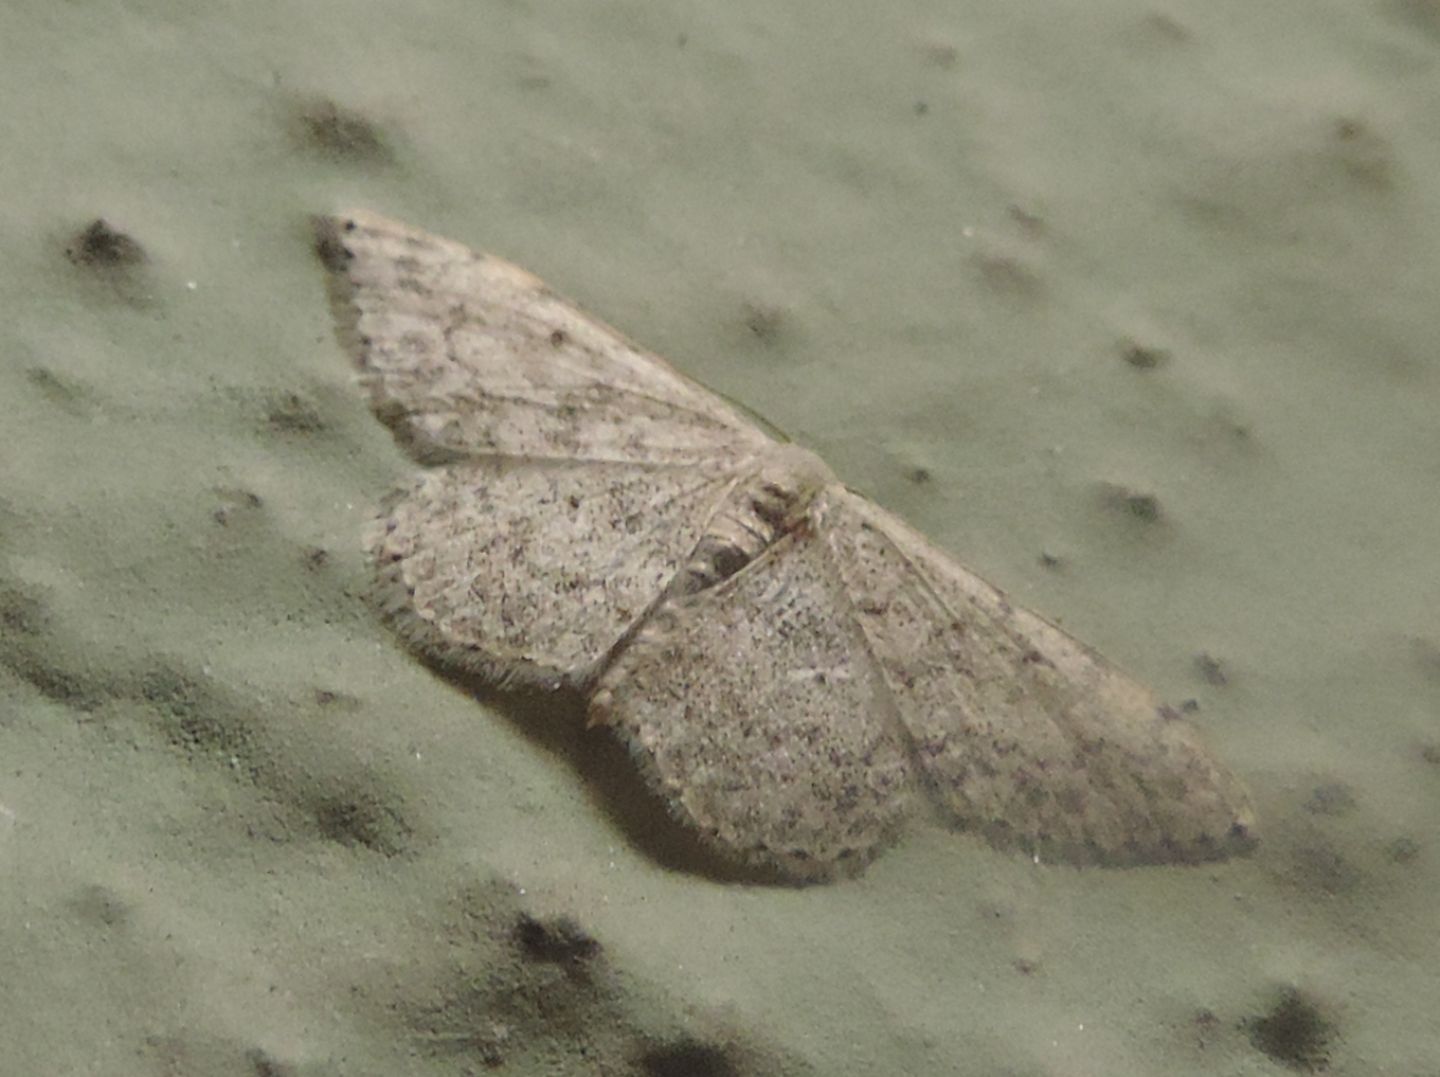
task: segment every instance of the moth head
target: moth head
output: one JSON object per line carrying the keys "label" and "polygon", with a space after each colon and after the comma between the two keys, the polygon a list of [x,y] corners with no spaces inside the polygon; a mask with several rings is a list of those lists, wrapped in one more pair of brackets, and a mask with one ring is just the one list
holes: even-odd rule
{"label": "moth head", "polygon": [[800,522],[816,495],[827,486],[836,481],[833,474],[820,458],[808,450],[792,444],[778,445],[762,464],[754,484],[751,498],[756,514],[781,531],[788,531]]}

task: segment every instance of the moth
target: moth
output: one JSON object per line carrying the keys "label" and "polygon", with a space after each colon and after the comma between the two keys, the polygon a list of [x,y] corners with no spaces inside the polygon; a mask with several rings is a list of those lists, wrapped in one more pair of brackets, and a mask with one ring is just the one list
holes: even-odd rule
{"label": "moth", "polygon": [[329,272],[340,335],[357,362],[374,410],[422,466],[412,483],[387,499],[368,541],[384,610],[411,647],[438,664],[504,686],[572,686],[587,697],[589,721],[612,729],[672,813],[721,854],[802,881],[857,872],[921,812],[1000,845],[1075,864],[1199,862],[1228,856],[1253,844],[1253,810],[1243,786],[1204,749],[1191,726],[1147,689],[1048,621],[1017,605],[900,520],[843,485],[814,453],[769,434],[740,411],[506,261],[366,212],[320,219],[317,247]]}

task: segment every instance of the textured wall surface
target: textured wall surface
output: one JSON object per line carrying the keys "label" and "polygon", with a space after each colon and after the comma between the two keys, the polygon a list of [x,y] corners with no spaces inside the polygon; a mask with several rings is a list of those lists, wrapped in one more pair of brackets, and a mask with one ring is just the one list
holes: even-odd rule
{"label": "textured wall surface", "polygon": [[[968,1074],[1435,1073],[1440,811],[1440,424],[1440,140],[1440,15],[1433,3],[941,3],[444,0],[292,4],[20,3],[0,13],[0,774],[0,1034],[7,1072],[58,1074]],[[1249,858],[1203,868],[1052,868],[931,827],[911,836],[858,879],[803,889],[745,884],[710,869],[638,791],[624,759],[566,697],[473,697],[406,654],[371,609],[360,533],[410,464],[371,415],[333,331],[308,217],[363,205],[513,260],[824,456],[842,478],[1189,710],[1208,743],[1254,792],[1262,844]]]}

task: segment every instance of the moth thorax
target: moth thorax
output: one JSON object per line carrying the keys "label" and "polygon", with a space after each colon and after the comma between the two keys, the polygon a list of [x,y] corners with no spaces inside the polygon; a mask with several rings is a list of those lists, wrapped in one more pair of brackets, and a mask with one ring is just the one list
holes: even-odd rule
{"label": "moth thorax", "polygon": [[802,522],[815,495],[834,479],[830,472],[814,453],[786,444],[762,461],[756,471],[734,489],[687,560],[685,568],[671,587],[685,594],[703,590],[734,575]]}

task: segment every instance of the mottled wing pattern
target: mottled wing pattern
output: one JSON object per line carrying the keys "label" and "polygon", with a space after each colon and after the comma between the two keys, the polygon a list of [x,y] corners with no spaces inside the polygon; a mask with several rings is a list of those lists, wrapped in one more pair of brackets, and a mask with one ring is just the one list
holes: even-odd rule
{"label": "mottled wing pattern", "polygon": [[1208,756],[1187,724],[1096,654],[948,558],[903,523],[835,483],[817,459],[775,442],[726,403],[507,263],[369,214],[321,220],[318,247],[331,273],[341,328],[371,389],[373,407],[428,469],[388,503],[371,538],[386,608],[414,647],[438,661],[502,683],[569,684],[591,690],[591,718],[614,727],[673,812],[726,854],[802,879],[823,879],[866,863],[926,797],[952,825],[1074,864],[1203,861],[1250,845],[1253,813],[1243,787]]}
{"label": "mottled wing pattern", "polygon": [[394,496],[377,523],[369,544],[379,570],[381,603],[409,643],[444,666],[476,673],[498,683],[585,684],[613,645],[644,614],[681,567],[716,508],[740,477],[726,467],[680,468],[561,462],[542,465],[504,460],[481,460],[423,472],[412,487]]}
{"label": "mottled wing pattern", "polygon": [[718,396],[684,377],[663,361],[553,293],[541,280],[509,263],[372,214],[357,212],[317,221],[317,248],[332,274],[332,297],[341,329],[370,386],[373,407],[421,462],[436,463],[476,455],[684,464],[761,452],[772,441]]}
{"label": "mottled wing pattern", "polygon": [[1001,592],[946,556],[904,523],[854,494],[834,488],[815,507],[817,524],[844,584],[847,605],[890,690],[891,704],[908,730],[915,766],[931,794],[954,824],[982,833],[999,845],[1017,845],[1048,857],[1076,863],[1133,863],[1207,860],[1237,852],[1249,844],[1253,813],[1244,789],[1206,753],[1191,727],[1144,688],[1072,637],[1029,611],[1012,605]]}
{"label": "mottled wing pattern", "polygon": [[536,278],[501,260],[371,214],[355,213],[317,221],[319,251],[329,271],[340,329],[371,390],[373,407],[428,470],[389,500],[369,544],[380,570],[380,602],[410,643],[433,661],[502,682],[585,684],[610,649],[663,592],[725,496],[776,443],[717,397],[557,296]]}
{"label": "mottled wing pattern", "polygon": [[802,879],[820,879],[861,868],[891,837],[912,808],[910,763],[884,684],[849,619],[835,615],[847,602],[827,553],[815,535],[802,531],[782,539],[737,574],[711,589],[664,604],[603,674],[591,702],[591,720],[612,726],[626,742],[652,785],[679,817],[725,854]]}

